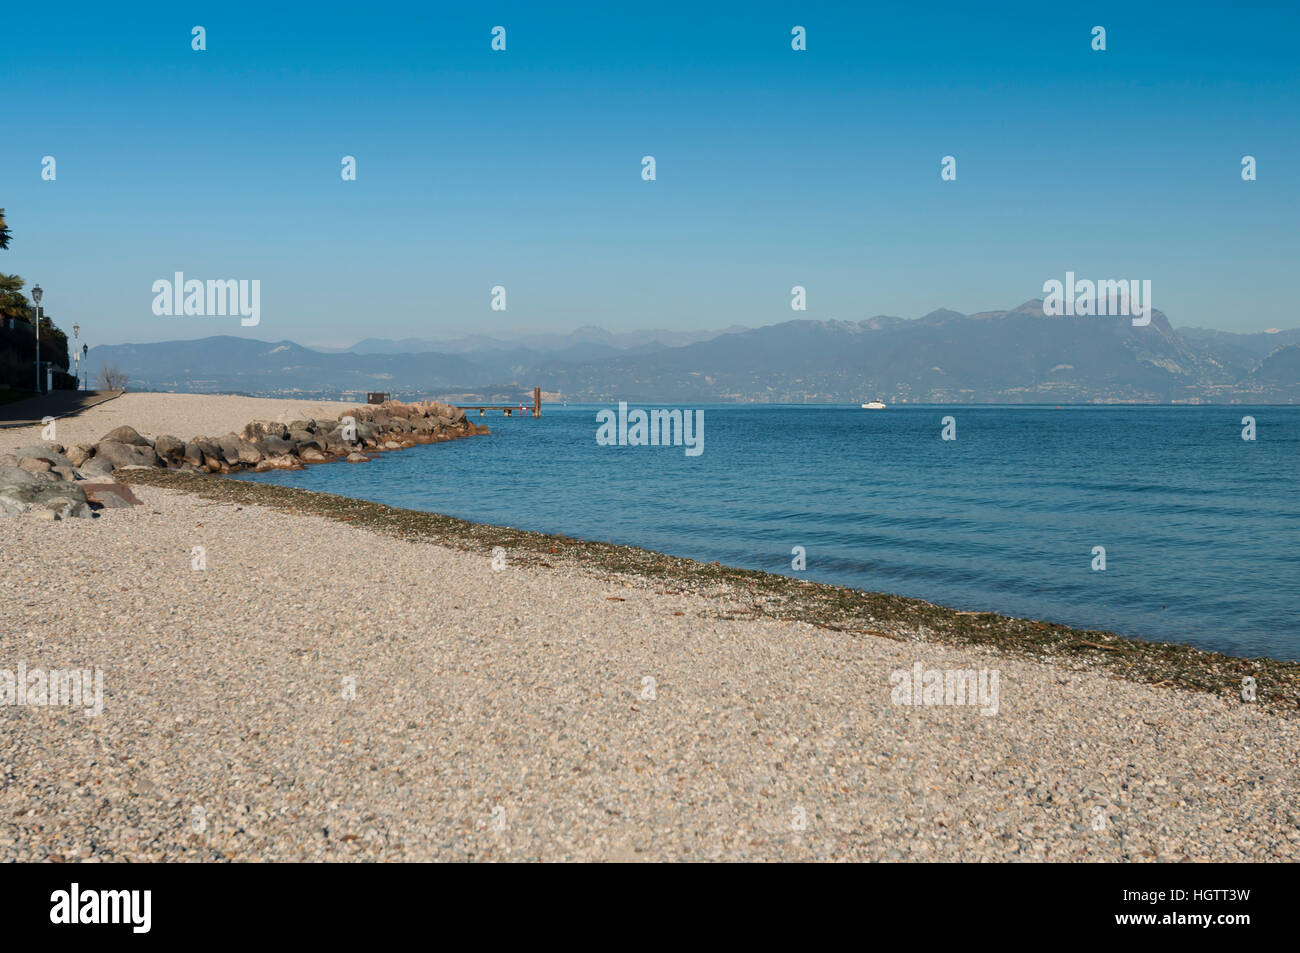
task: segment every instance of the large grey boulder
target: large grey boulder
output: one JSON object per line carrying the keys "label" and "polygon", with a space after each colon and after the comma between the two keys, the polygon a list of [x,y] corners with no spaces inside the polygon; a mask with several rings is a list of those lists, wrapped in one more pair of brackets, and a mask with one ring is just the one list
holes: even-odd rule
{"label": "large grey boulder", "polygon": [[309,448],[314,448],[318,450],[324,450],[324,442],[323,437],[318,438],[315,434],[303,429],[291,429],[289,439],[295,448],[299,451]]}
{"label": "large grey boulder", "polygon": [[345,427],[339,426],[334,428],[324,435],[325,449],[332,453],[345,454],[351,451],[359,441],[358,434],[355,430],[345,431]]}
{"label": "large grey boulder", "polygon": [[104,436],[101,441],[111,441],[141,447],[151,447],[153,442],[128,425],[123,425],[114,429]]}
{"label": "large grey boulder", "polygon": [[100,458],[92,458],[75,470],[81,479],[86,480],[101,476],[111,475],[116,468],[106,459]]}
{"label": "large grey boulder", "polygon": [[214,442],[219,450],[220,460],[230,466],[237,466],[240,462],[239,449],[240,437],[232,432],[219,437]]}
{"label": "large grey boulder", "polygon": [[221,450],[216,443],[206,438],[199,437],[186,445],[185,458],[186,462],[201,469],[205,469],[211,472],[217,472],[221,469],[222,463]]}
{"label": "large grey boulder", "polygon": [[94,460],[106,460],[115,468],[132,466],[155,467],[159,465],[159,458],[151,446],[129,444],[111,440],[103,440],[95,446]]}
{"label": "large grey boulder", "polygon": [[56,518],[60,519],[79,518],[93,518],[93,511],[87,502],[82,502],[62,497],[51,498],[42,503],[44,508],[55,513]]}
{"label": "large grey boulder", "polygon": [[41,482],[35,474],[19,467],[0,466],[0,493],[5,487],[14,486],[26,486],[35,485]]}
{"label": "large grey boulder", "polygon": [[254,445],[265,457],[281,456],[292,452],[294,445],[290,440],[282,436],[274,434],[269,434],[255,441]]}
{"label": "large grey boulder", "polygon": [[153,450],[167,466],[177,466],[182,462],[186,445],[184,441],[169,435],[162,435],[155,439]]}
{"label": "large grey boulder", "polygon": [[42,440],[37,444],[26,446],[12,452],[20,456],[28,456],[37,455],[43,452],[51,452],[57,454],[64,454],[66,451],[63,445],[54,441]]}
{"label": "large grey boulder", "polygon": [[12,452],[19,458],[38,459],[47,461],[52,465],[65,466],[74,465],[62,452],[62,447],[57,444],[45,444],[21,447]]}
{"label": "large grey boulder", "polygon": [[80,517],[85,518],[93,516],[84,491],[75,484],[64,483],[50,484],[41,483],[37,485],[18,485],[0,486],[0,500],[4,509],[11,514],[15,507],[21,507],[20,512],[33,508],[49,509],[58,518]]}

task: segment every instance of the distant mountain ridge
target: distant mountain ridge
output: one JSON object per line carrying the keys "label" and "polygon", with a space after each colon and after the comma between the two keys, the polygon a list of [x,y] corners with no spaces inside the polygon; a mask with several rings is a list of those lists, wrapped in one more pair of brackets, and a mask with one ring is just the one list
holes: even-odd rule
{"label": "distant mountain ridge", "polygon": [[434,354],[375,355],[327,354],[288,341],[268,342],[231,336],[216,336],[196,340],[92,347],[89,358],[94,369],[113,362],[128,375],[132,389],[167,390],[202,393],[233,392],[253,394],[291,392],[352,394],[416,386],[431,390],[461,387],[484,376],[484,369],[456,355]]}
{"label": "distant mountain ridge", "polygon": [[[432,342],[365,340],[347,352],[326,353],[286,341],[270,343],[234,337],[93,348],[92,363],[116,362],[138,389],[352,396],[373,389],[408,395],[515,399],[534,385],[572,400],[854,402],[877,397],[888,402],[984,403],[1199,402],[1300,402],[1300,329],[1252,334],[1173,328],[1164,313],[1154,310],[1149,326],[1135,328],[1128,317],[1049,316],[1036,298],[1013,309],[966,314],[942,308],[914,320],[882,315],[857,321],[799,319],[768,326],[704,332],[610,332],[586,327],[567,335],[535,334],[510,342],[475,335],[441,343],[442,350],[421,350]],[[398,354],[366,349],[392,345]]]}
{"label": "distant mountain ridge", "polygon": [[474,352],[525,350],[547,355],[555,355],[567,352],[601,354],[658,344],[669,347],[681,346],[748,329],[739,325],[719,330],[695,331],[648,330],[625,332],[612,332],[596,326],[583,326],[567,334],[540,334],[524,335],[509,341],[484,335],[471,335],[449,340],[410,338],[395,340],[367,338],[344,350],[360,354],[373,353],[436,352],[454,354]]}

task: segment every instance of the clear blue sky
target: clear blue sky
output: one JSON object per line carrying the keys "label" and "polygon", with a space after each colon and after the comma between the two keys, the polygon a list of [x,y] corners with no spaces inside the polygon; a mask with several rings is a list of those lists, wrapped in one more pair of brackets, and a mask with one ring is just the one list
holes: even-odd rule
{"label": "clear blue sky", "polygon": [[[367,336],[440,336],[477,331],[725,327],[806,317],[842,319],[1007,308],[1035,296],[1049,277],[1151,278],[1155,305],[1177,324],[1244,330],[1297,326],[1300,14],[1295,3],[1177,4],[1092,3],[698,4],[223,3],[9,4],[4,12],[6,57],[0,92],[7,127],[0,157],[0,201],[15,237],[0,269],[43,284],[48,311],[66,328],[78,319],[93,344],[233,334],[340,346]],[[262,324],[243,329],[236,318],[154,317],[151,284],[180,270],[189,277],[261,279]],[[490,311],[490,287],[507,286],[509,311]],[[940,181],[940,156],[957,156],[958,181]],[[789,289],[807,286],[808,312],[790,311]],[[1241,181],[1242,155],[1258,158],[1258,182]],[[340,180],[342,155],[357,157],[358,181]],[[793,25],[808,28],[807,52],[790,50]],[[642,182],[640,158],[656,156],[658,181]],[[491,51],[491,27],[506,26],[508,51]],[[1107,52],[1091,51],[1092,26],[1107,27]],[[190,50],[192,26],[207,28],[207,51]],[[41,181],[42,156],[57,158],[57,181]]]}

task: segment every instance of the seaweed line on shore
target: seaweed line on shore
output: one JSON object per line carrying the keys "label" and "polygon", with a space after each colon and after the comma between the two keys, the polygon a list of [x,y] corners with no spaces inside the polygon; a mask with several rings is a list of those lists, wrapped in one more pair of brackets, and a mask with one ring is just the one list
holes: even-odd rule
{"label": "seaweed line on shore", "polygon": [[[1144,684],[1222,695],[1230,701],[1292,715],[1300,714],[1300,663],[1230,656],[1173,643],[1159,643],[1124,637],[1105,630],[1082,630],[1055,623],[1011,617],[991,612],[958,611],[921,600],[696,561],[637,548],[477,523],[429,512],[402,509],[359,499],[269,484],[171,470],[123,469],[114,474],[124,482],[182,491],[207,499],[319,516],[410,541],[434,543],[488,557],[493,547],[508,547],[511,569],[553,568],[556,562],[605,573],[664,594],[687,593],[723,599],[744,607],[720,610],[717,617],[763,616],[871,637],[993,649],[1054,664],[1065,669],[1100,672]],[[1242,680],[1249,676],[1257,681],[1257,702],[1242,702]]]}

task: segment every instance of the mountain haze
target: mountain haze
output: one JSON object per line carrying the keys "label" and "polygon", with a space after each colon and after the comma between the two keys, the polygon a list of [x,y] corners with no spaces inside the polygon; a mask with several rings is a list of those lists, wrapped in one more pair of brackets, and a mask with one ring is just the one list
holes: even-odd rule
{"label": "mountain haze", "polygon": [[[1129,317],[1047,316],[1037,298],[1013,309],[970,314],[942,309],[912,320],[883,315],[856,321],[798,319],[759,328],[738,328],[665,339],[666,332],[611,333],[587,327],[568,335],[534,335],[511,342],[474,336],[443,343],[444,350],[421,350],[426,342],[362,340],[352,352],[326,353],[286,341],[269,343],[234,337],[94,348],[91,366],[115,361],[138,389],[353,395],[375,389],[402,395],[440,395],[513,400],[536,384],[569,400],[823,402],[856,402],[877,397],[888,402],[988,403],[1193,402],[1300,402],[1300,329],[1253,334],[1173,328],[1164,313],[1154,311],[1149,326],[1134,328]],[[370,349],[395,346],[399,354]]]}

